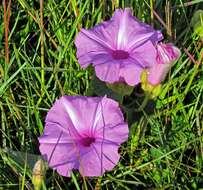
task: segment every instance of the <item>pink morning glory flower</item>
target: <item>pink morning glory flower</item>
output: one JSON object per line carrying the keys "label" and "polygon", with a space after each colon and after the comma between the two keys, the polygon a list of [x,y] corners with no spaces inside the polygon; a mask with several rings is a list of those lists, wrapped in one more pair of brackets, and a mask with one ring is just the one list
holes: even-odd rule
{"label": "pink morning glory flower", "polygon": [[41,153],[48,162],[49,166],[56,170],[61,175],[66,176],[70,176],[73,169],[78,169],[82,176],[100,176],[106,171],[111,170],[118,163],[120,156],[118,152],[118,149],[121,144],[127,140],[128,136],[128,126],[125,122],[121,111],[117,102],[106,97],[93,97],[71,96],[64,96],[55,102],[53,106],[49,111],[46,117],[46,123],[43,135],[39,138],[40,146],[39,148]]}
{"label": "pink morning glory flower", "polygon": [[141,22],[133,16],[130,8],[125,8],[124,10],[120,9],[116,10],[112,18],[108,21],[103,22],[97,25],[93,28],[88,30],[82,29],[77,36],[75,42],[77,49],[77,56],[79,64],[85,69],[89,64],[93,65],[95,69],[96,75],[100,80],[110,83],[120,82],[124,82],[131,86],[134,86],[140,82],[140,75],[143,69],[147,68],[155,64],[156,60],[156,51],[155,44],[162,39],[162,35],[160,31],[156,31],[150,26]]}
{"label": "pink morning glory flower", "polygon": [[148,69],[148,82],[149,80],[150,84],[155,85],[160,84],[165,78],[172,65],[173,62],[177,60],[180,56],[180,50],[176,47],[172,45],[174,44],[169,43],[167,44],[161,43],[157,45],[157,60],[156,64],[152,64],[154,65]]}

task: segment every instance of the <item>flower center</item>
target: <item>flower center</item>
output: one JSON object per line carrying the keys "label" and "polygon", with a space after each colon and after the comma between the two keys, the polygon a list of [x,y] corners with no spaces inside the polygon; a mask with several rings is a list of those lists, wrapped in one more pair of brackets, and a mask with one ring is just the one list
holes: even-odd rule
{"label": "flower center", "polygon": [[129,53],[125,51],[121,50],[114,50],[112,53],[112,57],[115,59],[127,59],[129,57]]}
{"label": "flower center", "polygon": [[86,147],[88,147],[93,143],[95,142],[95,138],[91,137],[86,137],[81,140],[81,144]]}

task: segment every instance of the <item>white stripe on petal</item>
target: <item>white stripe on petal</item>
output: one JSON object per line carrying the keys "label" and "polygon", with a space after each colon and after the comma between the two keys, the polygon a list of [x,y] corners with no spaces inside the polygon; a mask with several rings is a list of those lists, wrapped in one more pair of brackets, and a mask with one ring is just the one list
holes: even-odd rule
{"label": "white stripe on petal", "polygon": [[63,104],[65,109],[71,120],[74,126],[74,127],[78,128],[80,124],[79,116],[78,115],[76,109],[74,109],[74,108],[71,104],[71,103],[66,100],[65,100]]}

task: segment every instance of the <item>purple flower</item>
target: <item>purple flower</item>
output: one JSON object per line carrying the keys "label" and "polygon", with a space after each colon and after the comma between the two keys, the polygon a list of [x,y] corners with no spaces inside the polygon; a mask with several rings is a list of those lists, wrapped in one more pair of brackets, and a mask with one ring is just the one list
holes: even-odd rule
{"label": "purple flower", "polygon": [[120,156],[118,152],[118,149],[121,144],[127,140],[128,136],[128,126],[125,122],[121,111],[118,106],[118,103],[111,99],[104,97],[93,97],[71,96],[64,96],[55,102],[53,106],[49,111],[46,118],[46,123],[43,135],[39,138],[41,155],[44,155],[50,167],[57,170],[60,175],[66,176],[70,176],[73,169],[78,169],[83,176],[100,176],[106,171],[110,170],[118,163]]}
{"label": "purple flower", "polygon": [[165,44],[161,43],[157,45],[157,63],[152,66],[152,67],[148,69],[148,80],[152,85],[156,85],[162,82],[165,78],[172,65],[172,63],[180,57],[180,50],[176,47],[169,43],[167,44]]}
{"label": "purple flower", "polygon": [[120,82],[124,82],[132,86],[137,85],[140,81],[140,75],[143,69],[148,68],[156,62],[156,48],[153,46],[162,39],[162,34],[158,31],[156,31],[148,25],[141,22],[132,16],[131,9],[125,8],[124,10],[120,9],[116,10],[113,17],[108,21],[102,23],[89,30],[82,29],[77,36],[75,42],[77,49],[77,57],[80,65],[85,69],[90,63],[94,66],[96,73],[97,77],[101,80],[110,83]]}

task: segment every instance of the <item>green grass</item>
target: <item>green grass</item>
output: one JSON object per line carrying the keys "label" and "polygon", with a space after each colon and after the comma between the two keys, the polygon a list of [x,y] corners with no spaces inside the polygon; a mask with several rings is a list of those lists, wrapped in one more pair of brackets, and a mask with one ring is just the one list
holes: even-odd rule
{"label": "green grass", "polygon": [[[5,58],[4,11],[3,6],[0,6],[0,113],[0,146],[0,189],[33,189],[32,180],[32,168],[39,155],[39,146],[37,138],[43,131],[44,121],[47,111],[52,105],[56,98],[64,94],[73,95],[88,95],[91,84],[92,69],[82,70],[77,61],[74,40],[76,35],[81,27],[89,28],[102,21],[110,18],[116,7],[131,7],[135,16],[141,20],[153,25],[157,29],[161,29],[165,37],[165,42],[172,42],[181,49],[182,54],[180,58],[174,65],[163,85],[163,90],[161,94],[154,102],[156,108],[153,113],[143,112],[130,114],[134,121],[131,126],[129,139],[120,149],[121,159],[118,165],[111,171],[98,178],[82,178],[77,171],[69,178],[62,177],[50,169],[47,172],[42,189],[99,189],[199,189],[203,188],[203,64],[203,43],[193,31],[190,21],[195,11],[203,8],[203,1],[197,0],[189,3],[185,0],[164,1],[160,0],[125,0],[104,1],[88,0],[84,1],[68,0],[48,0],[44,2],[43,14],[44,18],[44,32],[40,20],[40,1],[24,0],[11,1],[9,32],[8,40],[9,46],[9,63],[6,63]],[[44,48],[44,56],[41,48],[41,44]],[[41,35],[45,38],[41,43]],[[153,14],[152,6],[155,12]]]}

